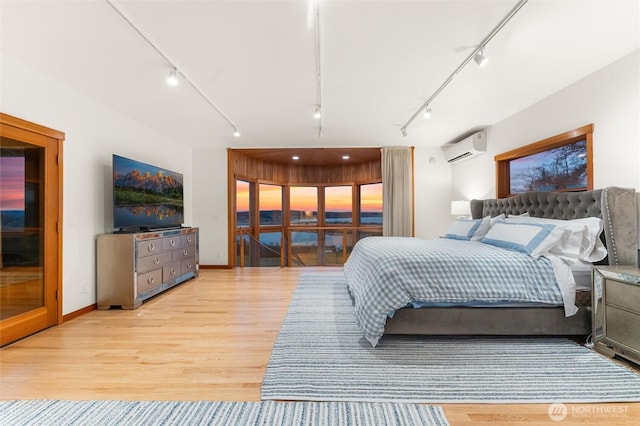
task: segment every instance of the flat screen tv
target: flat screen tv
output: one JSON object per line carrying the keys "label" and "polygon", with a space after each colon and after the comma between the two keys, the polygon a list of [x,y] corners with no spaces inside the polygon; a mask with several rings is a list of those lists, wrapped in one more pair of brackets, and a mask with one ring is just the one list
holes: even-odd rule
{"label": "flat screen tv", "polygon": [[113,189],[114,207],[113,216],[115,228],[121,231],[141,231],[166,228],[176,228],[181,227],[184,221],[183,194],[183,178],[182,174],[113,154]]}

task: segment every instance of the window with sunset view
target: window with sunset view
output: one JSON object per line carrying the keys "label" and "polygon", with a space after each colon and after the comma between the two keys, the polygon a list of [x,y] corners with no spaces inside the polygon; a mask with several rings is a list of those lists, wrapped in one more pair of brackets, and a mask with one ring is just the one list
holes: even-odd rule
{"label": "window with sunset view", "polygon": [[270,225],[282,225],[282,186],[267,184],[259,184],[259,202],[260,224],[261,226]]}
{"label": "window with sunset view", "polygon": [[292,186],[290,189],[290,223],[293,225],[316,225],[318,221],[318,188],[314,186]]}
{"label": "window with sunset view", "polygon": [[352,186],[334,186],[325,188],[325,226],[348,224],[352,223],[353,198],[352,193]]}
{"label": "window with sunset view", "polygon": [[382,195],[382,183],[376,183],[372,184],[360,185],[360,199],[359,222],[362,225],[382,225],[383,208]]}

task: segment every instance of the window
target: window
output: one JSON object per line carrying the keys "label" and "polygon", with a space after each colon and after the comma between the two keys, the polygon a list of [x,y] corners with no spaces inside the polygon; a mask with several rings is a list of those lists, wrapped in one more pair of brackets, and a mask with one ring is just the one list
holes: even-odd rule
{"label": "window", "polygon": [[361,185],[360,188],[359,223],[362,225],[382,225],[383,206],[382,201],[382,183]]}
{"label": "window", "polygon": [[334,187],[325,187],[325,225],[327,226],[339,224],[352,224],[352,205],[353,201],[352,190],[352,186],[334,186]]}
{"label": "window", "polygon": [[318,188],[309,186],[310,187],[291,186],[290,189],[290,221],[291,225],[316,225],[318,221]]}
{"label": "window", "polygon": [[250,183],[242,180],[236,180],[236,217],[237,227],[251,227],[250,216]]}
{"label": "window", "polygon": [[495,156],[497,181],[496,193],[498,198],[502,198],[528,191],[570,191],[593,190],[593,170],[592,145],[593,123],[580,128],[569,131],[499,155]]}
{"label": "window", "polygon": [[[357,240],[370,235],[382,235],[382,183],[345,184],[332,186],[305,184],[288,186],[236,179],[236,237],[234,243],[235,253],[234,260],[236,265],[247,266],[302,266],[343,265]],[[255,212],[255,205],[259,205],[259,218]]]}
{"label": "window", "polygon": [[282,225],[282,187],[278,185],[264,184],[259,184],[259,200],[260,226],[277,225]]}

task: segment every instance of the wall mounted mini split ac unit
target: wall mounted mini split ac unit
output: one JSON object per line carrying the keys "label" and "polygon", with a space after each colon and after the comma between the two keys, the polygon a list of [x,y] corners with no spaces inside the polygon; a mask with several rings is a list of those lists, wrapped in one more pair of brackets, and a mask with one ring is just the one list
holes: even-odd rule
{"label": "wall mounted mini split ac unit", "polygon": [[450,163],[455,163],[463,160],[468,159],[486,152],[487,142],[486,132],[482,131],[483,132],[477,132],[462,140],[456,143],[446,144],[442,146],[445,156],[446,161]]}

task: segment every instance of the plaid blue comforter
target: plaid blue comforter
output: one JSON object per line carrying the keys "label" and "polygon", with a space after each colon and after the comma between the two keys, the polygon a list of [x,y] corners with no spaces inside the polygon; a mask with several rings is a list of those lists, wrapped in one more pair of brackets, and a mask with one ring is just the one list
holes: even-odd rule
{"label": "plaid blue comforter", "polygon": [[367,237],[357,243],[344,266],[350,292],[354,300],[356,319],[366,338],[374,347],[382,336],[388,315],[412,302],[450,302],[457,303],[480,302],[520,302],[562,305],[563,299],[550,259],[542,257],[535,259],[525,254],[507,250],[477,242],[442,239],[431,240],[397,237]]}

